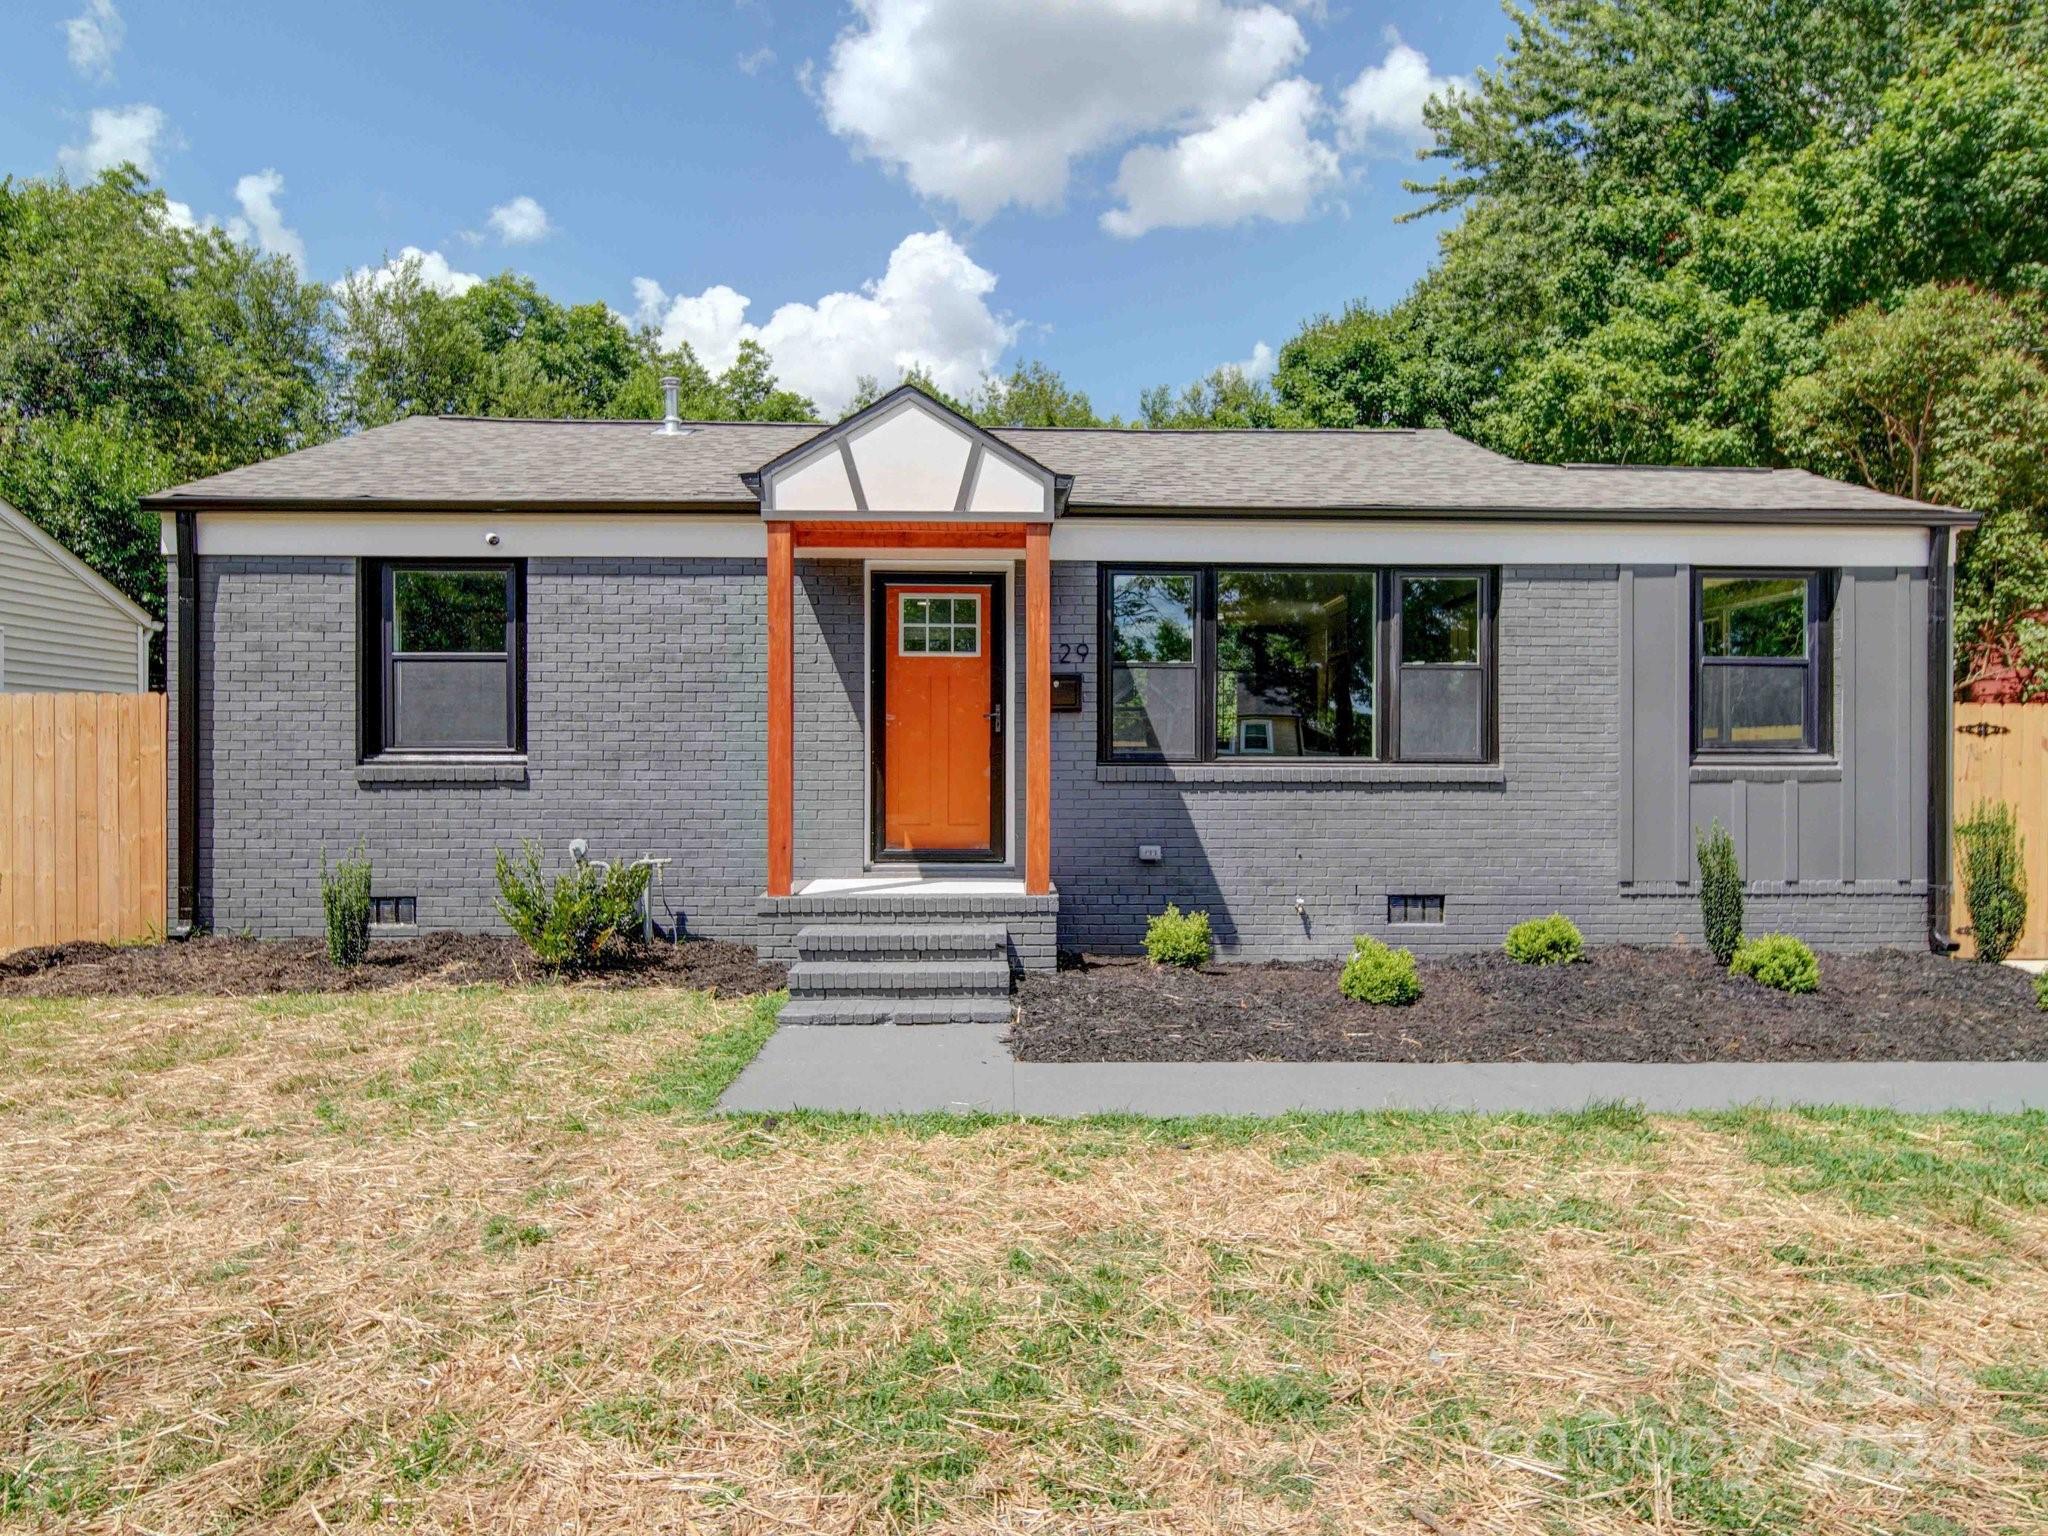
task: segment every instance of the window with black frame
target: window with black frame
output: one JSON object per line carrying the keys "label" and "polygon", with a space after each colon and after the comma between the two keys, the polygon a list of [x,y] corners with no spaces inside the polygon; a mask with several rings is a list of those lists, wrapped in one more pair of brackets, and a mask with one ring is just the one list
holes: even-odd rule
{"label": "window with black frame", "polygon": [[1700,571],[1695,575],[1694,608],[1696,618],[1694,704],[1695,746],[1700,753],[1813,753],[1825,750],[1825,624],[1826,584],[1816,572]]}
{"label": "window with black frame", "polygon": [[[1394,573],[1373,567],[1204,567],[1104,568],[1101,579],[1104,712],[1100,748],[1105,761],[1227,762],[1293,760],[1478,760],[1491,749],[1491,574],[1481,571]],[[1380,725],[1382,714],[1405,720],[1396,739]]]}
{"label": "window with black frame", "polygon": [[1481,574],[1445,572],[1403,573],[1398,577],[1398,748],[1401,759],[1415,761],[1480,761],[1486,754],[1487,678],[1487,582]]}
{"label": "window with black frame", "polygon": [[1214,574],[1215,637],[1214,742],[1217,757],[1371,758],[1375,754],[1374,693],[1377,594],[1374,572],[1338,569],[1218,569]]}
{"label": "window with black frame", "polygon": [[521,574],[517,561],[474,564],[386,562],[371,568],[375,607],[368,612],[375,653],[366,656],[365,745],[368,752],[509,752],[521,747]]}

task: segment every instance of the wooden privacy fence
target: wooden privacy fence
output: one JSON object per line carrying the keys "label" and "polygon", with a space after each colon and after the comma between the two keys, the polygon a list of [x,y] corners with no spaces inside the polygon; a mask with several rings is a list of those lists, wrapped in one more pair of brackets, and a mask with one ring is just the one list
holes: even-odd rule
{"label": "wooden privacy fence", "polygon": [[[2028,907],[2025,927],[2013,954],[2014,958],[2048,959],[2048,705],[1958,703],[1955,707],[1953,815],[1960,823],[1980,800],[2002,800],[2013,807],[2024,841]],[[1955,850],[1955,888],[1952,923],[1965,955],[1972,953],[1962,882],[1962,851]]]}
{"label": "wooden privacy fence", "polygon": [[0,694],[0,951],[80,939],[114,942],[162,938],[165,924],[166,792],[166,707],[162,694]]}

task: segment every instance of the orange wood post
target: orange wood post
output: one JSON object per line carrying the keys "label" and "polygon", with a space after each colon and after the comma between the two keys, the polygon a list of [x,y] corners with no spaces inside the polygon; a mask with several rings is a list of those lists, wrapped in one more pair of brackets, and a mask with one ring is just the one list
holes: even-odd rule
{"label": "orange wood post", "polygon": [[793,638],[794,529],[787,521],[770,521],[767,530],[767,895],[789,896],[793,882],[793,803],[794,671]]}
{"label": "orange wood post", "polygon": [[1050,526],[1034,524],[1025,528],[1027,744],[1025,885],[1027,894],[1045,894],[1051,891],[1050,856],[1051,830],[1051,643]]}

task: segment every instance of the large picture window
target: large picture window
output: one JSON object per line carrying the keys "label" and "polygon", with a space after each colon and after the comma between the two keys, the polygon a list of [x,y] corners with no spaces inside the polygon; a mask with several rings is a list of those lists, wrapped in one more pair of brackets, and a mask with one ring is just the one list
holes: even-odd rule
{"label": "large picture window", "polygon": [[1694,573],[1694,745],[1699,753],[1818,753],[1827,748],[1827,607],[1832,590],[1822,573],[1807,571],[1706,571]]}
{"label": "large picture window", "polygon": [[[1488,571],[1401,572],[1351,567],[1213,567],[1104,568],[1101,586],[1103,678],[1102,756],[1109,761],[1482,760],[1491,752],[1492,578]],[[1396,736],[1385,720],[1404,721]]]}
{"label": "large picture window", "polygon": [[364,571],[363,747],[366,756],[384,752],[465,753],[518,751],[523,744],[523,573],[518,562],[464,563],[373,562]]}

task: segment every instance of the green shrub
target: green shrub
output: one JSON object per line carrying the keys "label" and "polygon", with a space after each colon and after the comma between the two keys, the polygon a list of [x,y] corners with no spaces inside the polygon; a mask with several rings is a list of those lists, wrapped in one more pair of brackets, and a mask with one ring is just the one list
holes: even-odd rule
{"label": "green shrub", "polygon": [[1182,913],[1178,906],[1170,903],[1164,912],[1148,919],[1144,943],[1146,953],[1154,964],[1193,968],[1207,964],[1213,956],[1213,942],[1209,915],[1205,912]]}
{"label": "green shrub", "polygon": [[1743,937],[1743,882],[1733,840],[1717,819],[1708,831],[1697,835],[1696,851],[1700,877],[1700,895],[1706,941],[1718,964],[1730,965]]}
{"label": "green shrub", "polygon": [[2023,865],[2023,843],[2013,809],[2003,802],[1979,802],[1969,817],[1955,828],[1963,851],[1963,884],[1978,960],[2001,963],[2011,952],[2024,927],[2027,903]]}
{"label": "green shrub", "polygon": [[1741,943],[1731,961],[1730,974],[1748,976],[1768,987],[1788,993],[1811,993],[1819,989],[1820,973],[1815,954],[1804,942],[1790,935],[1771,933]]}
{"label": "green shrub", "polygon": [[1504,949],[1511,959],[1522,964],[1545,965],[1569,964],[1584,958],[1584,942],[1580,931],[1570,919],[1558,912],[1547,917],[1525,921],[1514,926],[1505,937]]}
{"label": "green shrub", "polygon": [[2038,1008],[2044,1011],[2048,1011],[2048,972],[2038,973],[2032,978],[2034,994]]}
{"label": "green shrub", "polygon": [[636,934],[639,924],[639,903],[647,888],[650,871],[646,866],[601,869],[594,864],[580,864],[550,880],[542,871],[539,846],[528,841],[516,861],[500,851],[495,859],[500,912],[543,967],[558,971],[576,971],[594,964],[609,944]]}
{"label": "green shrub", "polygon": [[324,850],[322,855],[321,886],[328,957],[334,966],[348,968],[360,964],[367,955],[371,906],[372,864],[359,845],[354,858],[344,858],[330,868]]}
{"label": "green shrub", "polygon": [[1354,939],[1354,951],[1342,969],[1339,985],[1342,995],[1350,1000],[1379,1005],[1408,1005],[1420,998],[1423,991],[1412,950],[1391,947],[1369,936],[1361,935]]}

